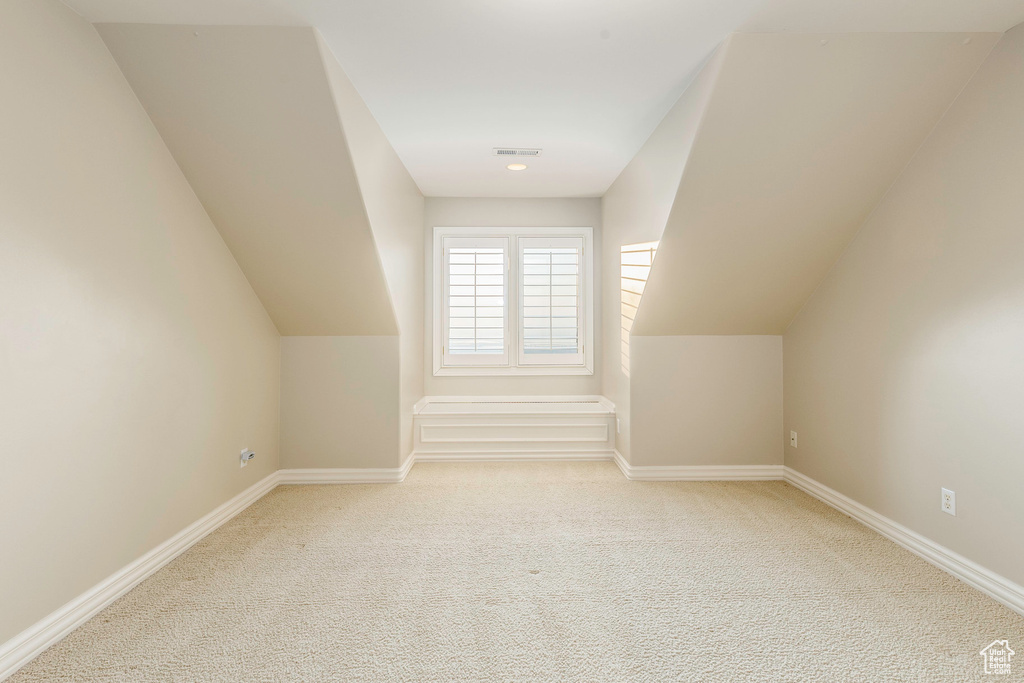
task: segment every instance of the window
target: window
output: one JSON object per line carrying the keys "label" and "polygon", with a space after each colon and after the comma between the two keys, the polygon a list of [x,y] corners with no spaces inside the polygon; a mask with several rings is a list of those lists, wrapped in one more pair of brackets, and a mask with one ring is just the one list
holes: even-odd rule
{"label": "window", "polygon": [[592,251],[592,228],[479,228],[434,228],[434,374],[593,374],[592,285],[590,278]]}
{"label": "window", "polygon": [[620,266],[621,270],[620,276],[621,286],[620,296],[621,318],[621,366],[624,374],[628,377],[630,369],[630,334],[657,249],[658,242],[621,246]]}

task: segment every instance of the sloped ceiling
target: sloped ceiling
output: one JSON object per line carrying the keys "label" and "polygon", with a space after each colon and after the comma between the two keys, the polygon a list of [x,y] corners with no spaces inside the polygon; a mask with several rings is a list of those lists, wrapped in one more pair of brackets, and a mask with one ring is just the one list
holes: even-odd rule
{"label": "sloped ceiling", "polygon": [[[321,36],[317,35],[327,77],[334,99],[359,184],[360,194],[368,216],[401,331],[419,330],[423,322],[423,225],[424,199],[417,186],[342,68]],[[416,353],[422,357],[422,348]]]}
{"label": "sloped ceiling", "polygon": [[602,204],[603,228],[612,238],[636,243],[657,240],[662,234],[672,207],[682,174],[696,137],[700,122],[712,93],[725,50],[717,48],[695,73],[691,83],[659,125],[604,195]]}
{"label": "sloped ceiling", "polygon": [[[92,22],[228,25],[273,25],[314,26],[320,31],[426,196],[600,196],[636,153],[685,88],[687,75],[730,33],[739,31],[792,32],[891,32],[1004,31],[1024,20],[1022,0],[679,0],[525,0],[63,0]],[[525,172],[508,172],[492,146],[541,146],[546,150]]]}
{"label": "sloped ceiling", "polygon": [[632,334],[643,335],[732,334],[781,334],[998,39],[1000,34],[873,34],[735,34],[728,40],[718,78],[680,182]]}
{"label": "sloped ceiling", "polygon": [[395,315],[314,29],[290,27],[208,27],[109,24],[96,27],[282,335],[397,335]]}

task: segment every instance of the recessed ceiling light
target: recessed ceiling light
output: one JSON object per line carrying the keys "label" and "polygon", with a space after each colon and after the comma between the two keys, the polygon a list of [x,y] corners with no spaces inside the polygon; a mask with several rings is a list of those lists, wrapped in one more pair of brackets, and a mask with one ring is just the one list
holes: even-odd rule
{"label": "recessed ceiling light", "polygon": [[520,163],[514,163],[507,165],[506,169],[513,171],[521,171],[527,169],[527,165]]}

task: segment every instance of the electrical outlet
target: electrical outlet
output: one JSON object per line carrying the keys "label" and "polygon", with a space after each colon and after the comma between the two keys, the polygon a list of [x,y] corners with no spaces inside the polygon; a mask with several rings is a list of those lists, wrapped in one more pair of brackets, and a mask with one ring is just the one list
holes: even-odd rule
{"label": "electrical outlet", "polygon": [[796,431],[790,431],[790,443],[791,447],[796,448],[798,447],[798,437]]}
{"label": "electrical outlet", "polygon": [[956,492],[943,488],[941,490],[941,510],[953,516],[956,516]]}
{"label": "electrical outlet", "polygon": [[621,434],[621,420],[620,418],[616,418],[616,432],[617,434]]}
{"label": "electrical outlet", "polygon": [[247,448],[242,450],[240,456],[240,467],[244,468],[248,463],[251,460],[255,457],[255,453]]}

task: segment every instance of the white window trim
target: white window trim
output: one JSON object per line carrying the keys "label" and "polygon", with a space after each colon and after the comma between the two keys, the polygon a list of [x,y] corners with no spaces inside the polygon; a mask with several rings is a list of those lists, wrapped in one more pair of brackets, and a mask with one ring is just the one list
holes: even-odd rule
{"label": "white window trim", "polygon": [[[590,375],[594,375],[594,268],[593,229],[589,227],[538,227],[528,228],[496,227],[469,228],[465,227],[435,227],[433,233],[433,270],[431,283],[433,306],[433,376]],[[506,300],[507,332],[510,345],[507,364],[479,366],[469,365],[450,366],[443,363],[444,326],[443,318],[444,260],[443,241],[444,237],[509,237],[508,267],[516,270],[507,272]],[[522,336],[521,326],[518,241],[519,237],[536,238],[565,237],[579,237],[583,239],[583,251],[580,269],[582,284],[580,295],[583,320],[581,335],[583,342],[583,363],[579,365],[517,365]]]}

